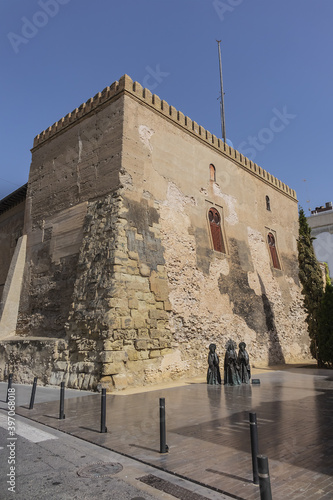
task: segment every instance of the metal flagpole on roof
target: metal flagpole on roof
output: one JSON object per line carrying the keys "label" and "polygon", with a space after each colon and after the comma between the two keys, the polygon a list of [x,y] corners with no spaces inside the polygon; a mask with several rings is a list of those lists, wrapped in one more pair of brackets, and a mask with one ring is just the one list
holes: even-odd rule
{"label": "metal flagpole on roof", "polygon": [[221,40],[217,40],[218,45],[219,59],[220,78],[221,92],[220,111],[221,109],[221,121],[222,137],[224,142],[226,143],[226,136],[225,123],[224,102],[223,81],[222,74],[222,70],[221,51],[220,46]]}

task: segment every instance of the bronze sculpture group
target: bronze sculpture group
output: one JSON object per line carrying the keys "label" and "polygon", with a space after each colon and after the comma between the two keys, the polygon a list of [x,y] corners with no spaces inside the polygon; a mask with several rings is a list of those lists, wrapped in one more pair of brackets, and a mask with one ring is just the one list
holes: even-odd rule
{"label": "bronze sculpture group", "polygon": [[[238,355],[236,351],[237,345],[233,340],[229,339],[226,345],[226,351],[224,361],[224,385],[234,385],[249,384],[251,378],[251,374],[249,360],[249,356],[246,350],[246,345],[243,341],[239,345]],[[221,385],[221,378],[219,366],[219,358],[216,352],[216,344],[210,344],[209,349],[208,361],[207,384],[214,385]]]}

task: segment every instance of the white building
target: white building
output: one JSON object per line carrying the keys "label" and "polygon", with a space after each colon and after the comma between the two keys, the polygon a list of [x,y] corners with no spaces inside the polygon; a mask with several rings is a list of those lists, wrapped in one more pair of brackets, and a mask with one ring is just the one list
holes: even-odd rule
{"label": "white building", "polygon": [[326,262],[328,265],[331,279],[333,279],[333,211],[332,202],[327,202],[325,206],[317,207],[315,210],[311,211],[311,215],[307,219],[308,223],[311,228],[312,235],[314,238],[313,245],[316,256],[319,262]]}

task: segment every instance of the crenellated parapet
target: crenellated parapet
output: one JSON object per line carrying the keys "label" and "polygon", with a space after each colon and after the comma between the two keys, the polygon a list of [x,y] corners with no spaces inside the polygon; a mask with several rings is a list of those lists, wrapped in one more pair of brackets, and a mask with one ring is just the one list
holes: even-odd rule
{"label": "crenellated parapet", "polygon": [[123,94],[131,95],[168,119],[176,124],[180,127],[226,156],[243,168],[285,194],[296,201],[296,192],[278,179],[217,137],[166,102],[165,100],[161,100],[156,94],[152,94],[149,89],[142,87],[140,83],[134,81],[127,75],[123,75],[120,79],[100,92],[67,115],[36,136],[34,140],[33,149],[38,147],[46,141],[71,126],[76,122],[86,117],[95,112],[99,108],[103,107]]}

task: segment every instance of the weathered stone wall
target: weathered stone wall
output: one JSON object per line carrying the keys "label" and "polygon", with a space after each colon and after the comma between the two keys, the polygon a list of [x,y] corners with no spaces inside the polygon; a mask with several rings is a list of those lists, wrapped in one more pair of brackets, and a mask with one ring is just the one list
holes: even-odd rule
{"label": "weathered stone wall", "polygon": [[0,300],[1,302],[2,295],[8,272],[18,239],[22,236],[23,232],[24,220],[25,202],[21,202],[21,203],[6,211],[0,215],[0,293]]}
{"label": "weathered stone wall", "polygon": [[[169,322],[173,351],[177,353],[181,373],[194,373],[206,367],[207,347],[210,342],[216,342],[220,353],[224,353],[225,341],[230,337],[238,341],[245,340],[254,363],[266,365],[308,357],[308,338],[298,280],[297,253],[297,205],[294,199],[251,173],[184,131],[160,114],[142,106],[133,98],[125,98],[125,113],[123,168],[131,178],[134,189],[129,184],[123,196],[130,213],[137,213],[139,207],[148,213],[148,207],[154,207],[155,232],[159,237],[159,249],[155,249],[155,256],[164,255],[161,271],[167,278],[167,296],[170,303]],[[212,205],[223,214],[223,232],[227,249],[226,255],[213,251],[207,215]],[[267,235],[271,230],[275,236],[282,270],[273,269],[267,243]],[[145,250],[138,252],[138,263],[148,263],[149,273],[155,273],[154,261]],[[163,354],[151,370],[155,378],[163,377]],[[210,181],[209,164],[214,164],[216,169],[216,182]],[[145,242],[141,242],[141,248],[149,248],[149,233],[142,232]],[[270,197],[271,211],[266,210],[266,195]],[[138,228],[140,222],[129,215]],[[134,241],[128,228],[128,241]]]}
{"label": "weathered stone wall", "polygon": [[[82,106],[35,139],[25,215],[25,228],[28,238],[26,267],[17,335],[49,338],[47,353],[47,377],[51,384],[65,381],[68,386],[93,390],[100,383],[111,390],[206,372],[208,343],[215,342],[221,356],[228,338],[246,342],[252,363],[266,365],[308,357],[308,337],[298,280],[297,247],[298,216],[295,193],[286,185],[224,144],[195,123],[125,76],[90,101],[89,108]],[[212,206],[222,214],[222,230],[226,252],[214,252],[207,213]],[[6,346],[6,359],[16,359],[15,348],[25,360],[39,344],[21,346]],[[269,231],[275,235],[281,270],[273,268],[267,242]],[[216,180],[211,180],[210,163],[216,167]],[[270,200],[271,211],[266,209],[266,195]]]}
{"label": "weathered stone wall", "polygon": [[[152,372],[161,365],[159,358],[163,356],[168,375],[174,375],[179,368],[170,361],[177,359],[171,349],[172,341],[168,319],[170,307],[168,299],[166,274],[164,268],[163,250],[156,229],[158,221],[155,209],[145,204],[128,208],[124,199],[119,194],[115,193],[100,200],[89,203],[78,265],[77,279],[75,284],[73,298],[73,307],[68,323],[70,363],[69,374],[62,373],[71,387],[94,388],[99,381],[106,387],[120,389],[129,385],[142,384],[153,381]],[[128,178],[122,175],[123,186],[128,185]]]}
{"label": "weathered stone wall", "polygon": [[86,217],[88,200],[93,200],[107,195],[118,188],[122,137],[122,98],[116,100],[107,107],[81,119],[70,125],[53,138],[33,148],[27,196],[26,217],[26,231],[28,236],[26,269],[17,332],[17,334],[61,338],[66,336],[65,325],[69,316],[76,277],[79,254],[82,243],[84,222]]}
{"label": "weathered stone wall", "polygon": [[0,343],[0,379],[5,380],[9,373],[13,373],[15,383],[32,384],[34,377],[38,377],[38,384],[59,384],[63,379],[59,380],[54,372],[56,367],[68,367],[68,347],[66,341],[62,340],[27,338],[23,339],[19,339],[5,340]]}

